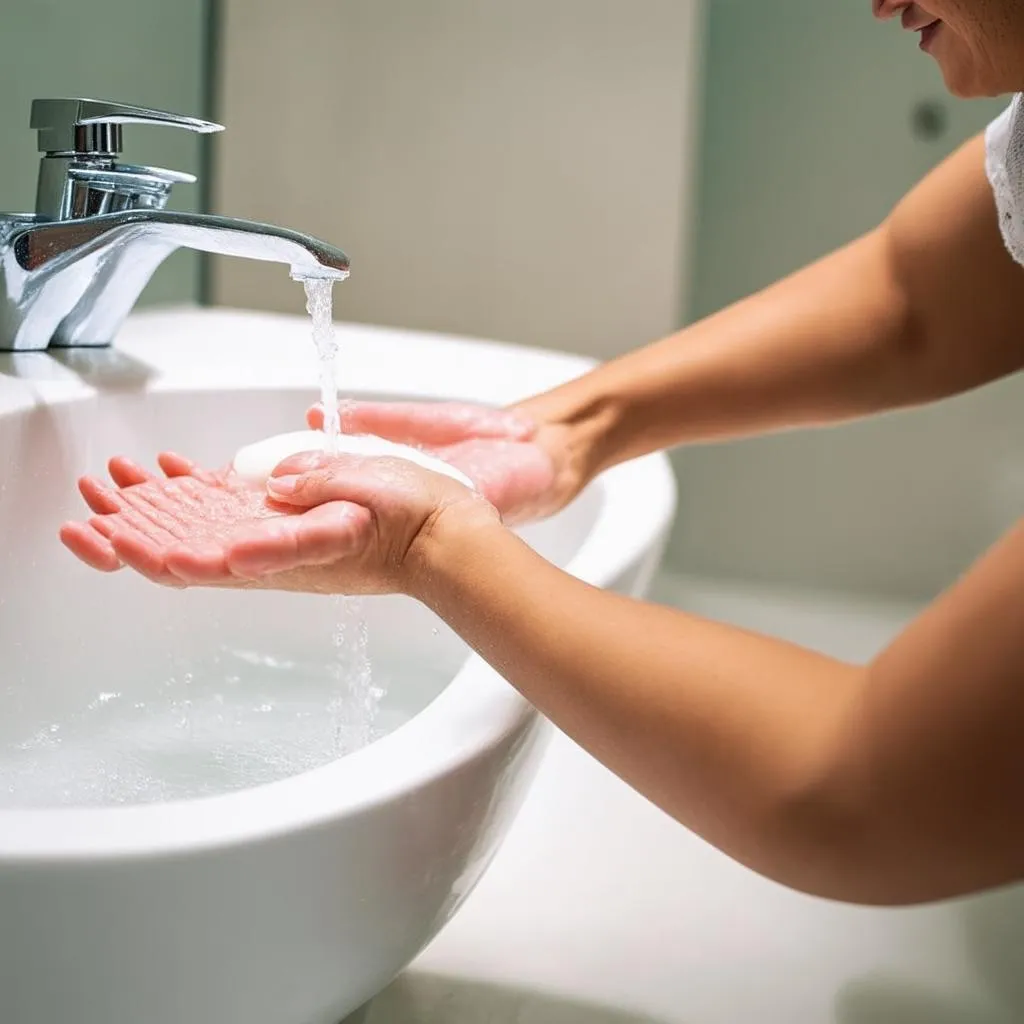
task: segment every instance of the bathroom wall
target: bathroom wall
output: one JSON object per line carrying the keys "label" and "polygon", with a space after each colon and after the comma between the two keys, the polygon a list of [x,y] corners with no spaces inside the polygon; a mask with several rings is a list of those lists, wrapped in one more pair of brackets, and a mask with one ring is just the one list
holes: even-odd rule
{"label": "bathroom wall", "polygon": [[[21,211],[34,209],[38,157],[35,133],[28,129],[31,100],[50,96],[82,96],[136,103],[191,114],[201,113],[205,95],[205,35],[208,17],[207,0],[177,0],[173,3],[139,3],[128,0],[0,0],[0,37],[3,49],[0,75],[0,210]],[[200,173],[200,140],[187,132],[127,125],[125,129],[126,160]],[[143,297],[142,303],[192,301],[198,297],[199,265],[194,253],[177,253],[158,270]],[[197,209],[202,194],[197,186],[177,186],[170,207],[180,209]]]}
{"label": "bathroom wall", "polygon": [[[947,100],[934,64],[896,24],[880,25],[871,18],[869,0],[787,0],[783,3],[713,0],[710,7],[692,317],[705,314],[772,281],[876,224],[911,184],[1002,107],[1000,103]],[[670,558],[676,566],[690,572],[920,597],[943,587],[1024,508],[1024,452],[1020,428],[1024,398],[1021,382],[1011,381],[941,406],[821,432],[794,434],[730,445],[688,449],[674,458],[681,485],[681,506]],[[939,102],[948,126],[935,138],[916,135],[912,124],[920,102]]]}
{"label": "bathroom wall", "polygon": [[[218,208],[307,230],[342,245],[354,261],[352,278],[336,294],[337,317],[511,340],[609,356],[673,329],[679,320],[680,283],[691,276],[681,225],[687,221],[699,61],[698,4],[692,0],[379,0],[297,0],[286,7],[272,0],[224,0],[219,113],[229,130],[216,142]],[[222,304],[301,311],[302,293],[278,266],[215,260],[214,299]]]}

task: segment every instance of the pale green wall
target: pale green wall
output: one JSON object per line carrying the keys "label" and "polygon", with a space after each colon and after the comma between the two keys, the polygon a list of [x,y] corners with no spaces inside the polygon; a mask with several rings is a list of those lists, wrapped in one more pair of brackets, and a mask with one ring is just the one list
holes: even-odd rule
{"label": "pale green wall", "polygon": [[[896,24],[879,25],[871,16],[869,0],[707,0],[709,37],[705,63],[705,107],[689,318],[706,314],[767,284],[876,225],[904,192],[962,140],[981,128],[1006,101],[958,102],[947,98],[935,65]],[[672,455],[680,481],[679,514],[671,545],[671,562],[689,573],[926,597],[949,581],[1024,509],[1024,494],[1013,482],[1024,478],[1024,461],[1019,442],[1024,379],[950,403],[822,432],[806,431],[731,444],[688,447]],[[910,125],[915,104],[931,98],[947,106],[948,133],[932,142],[915,137]]]}
{"label": "pale green wall", "polygon": [[[878,223],[894,202],[945,154],[985,124],[1004,102],[950,100],[932,60],[916,50],[917,39],[894,23],[880,24],[870,15],[870,0],[708,0],[708,40],[695,277],[691,312],[705,314],[768,283]],[[917,101],[939,99],[949,113],[949,131],[937,141],[921,141],[911,131],[911,113]]]}
{"label": "pale green wall", "polygon": [[[207,0],[173,0],[161,3],[115,0],[0,0],[0,139],[0,211],[32,210],[38,161],[35,133],[27,129],[31,99],[49,96],[84,96],[130,102],[200,115],[204,100],[204,61]],[[126,160],[199,173],[200,145],[196,136],[176,130],[125,126]],[[145,303],[195,300],[198,294],[198,260],[193,253],[178,252],[159,269],[141,301]],[[171,208],[196,209],[201,201],[198,186],[177,185]]]}

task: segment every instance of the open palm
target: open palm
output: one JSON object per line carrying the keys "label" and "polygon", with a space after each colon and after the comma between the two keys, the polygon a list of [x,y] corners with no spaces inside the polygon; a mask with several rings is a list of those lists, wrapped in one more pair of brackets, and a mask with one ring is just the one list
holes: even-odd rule
{"label": "open palm", "polygon": [[402,459],[310,452],[293,455],[278,465],[265,488],[253,486],[228,473],[206,471],[180,456],[164,453],[159,460],[164,476],[155,475],[124,458],[114,458],[109,465],[113,486],[90,476],[80,480],[81,493],[94,515],[89,520],[64,523],[60,539],[83,562],[105,573],[128,567],[164,586],[250,587],[317,593],[407,593],[417,582],[418,560],[412,552],[428,525],[457,515],[474,521],[498,519],[496,509],[480,495],[449,478]]}
{"label": "open palm", "polygon": [[[112,485],[89,475],[79,481],[80,492],[93,515],[89,520],[64,523],[60,539],[81,560],[99,571],[112,572],[127,566],[163,586],[209,585],[245,588],[261,585],[244,558],[228,557],[254,528],[267,521],[293,515],[292,510],[269,501],[265,490],[244,486],[228,472],[206,470],[180,455],[165,453],[158,458],[164,477],[153,474],[125,457],[115,457],[108,463]],[[274,582],[282,589],[310,590],[311,581],[280,577]]]}

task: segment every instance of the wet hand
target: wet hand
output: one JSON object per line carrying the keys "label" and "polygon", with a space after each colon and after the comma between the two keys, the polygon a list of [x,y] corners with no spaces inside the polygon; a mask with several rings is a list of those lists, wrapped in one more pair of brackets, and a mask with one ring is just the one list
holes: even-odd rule
{"label": "wet hand", "polygon": [[265,489],[242,484],[228,474],[206,471],[177,455],[161,455],[159,462],[166,475],[162,479],[124,459],[111,460],[112,487],[90,476],[80,480],[81,493],[95,515],[87,521],[64,524],[60,538],[82,561],[104,572],[128,566],[160,585],[274,589],[324,593],[412,592],[415,588],[418,550],[441,518],[498,521],[498,513],[485,499],[453,480],[400,459],[307,453],[289,458],[276,468]]}
{"label": "wet hand", "polygon": [[[565,505],[577,492],[583,481],[574,468],[560,426],[535,423],[516,412],[463,403],[400,402],[396,403],[350,402],[340,408],[341,427],[344,433],[371,434],[399,443],[417,447],[459,469],[469,477],[480,492],[498,509],[507,524],[516,524],[550,515]],[[316,405],[306,416],[313,429],[323,429],[323,409]]]}

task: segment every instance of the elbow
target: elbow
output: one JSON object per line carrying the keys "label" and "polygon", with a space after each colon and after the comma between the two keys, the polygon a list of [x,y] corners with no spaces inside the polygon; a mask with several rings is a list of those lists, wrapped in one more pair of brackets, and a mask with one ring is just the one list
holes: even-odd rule
{"label": "elbow", "polygon": [[839,805],[827,794],[806,793],[781,810],[765,848],[773,850],[771,867],[765,874],[776,882],[801,893],[830,901],[860,906],[897,907],[927,902],[930,897],[921,893],[902,871],[894,873],[892,864],[878,856],[877,844],[872,839],[876,829],[869,816],[855,813],[851,807]]}
{"label": "elbow", "polygon": [[762,819],[751,844],[752,857],[739,859],[775,882],[805,894],[835,902],[871,907],[902,907],[916,905],[959,894],[936,867],[941,856],[927,850],[928,841],[912,823],[913,815],[884,797],[870,777],[862,756],[847,756],[852,744],[832,741],[824,755],[813,759],[813,765],[794,775],[794,783],[782,791]]}
{"label": "elbow", "polygon": [[935,327],[915,299],[916,285],[901,268],[907,259],[900,254],[897,236],[886,221],[874,234],[880,278],[876,290],[879,305],[878,322],[883,325],[879,335],[878,353],[881,365],[875,368],[874,384],[886,391],[876,396],[878,410],[917,404],[945,397],[956,390],[940,365],[941,346],[937,344]]}
{"label": "elbow", "polygon": [[1019,860],[996,855],[998,843],[982,843],[981,837],[947,836],[944,842],[913,799],[891,799],[876,786],[864,785],[864,773],[848,765],[845,769],[818,776],[779,802],[769,825],[761,832],[758,863],[747,864],[778,883],[808,895],[840,903],[870,907],[898,908],[923,905],[963,896],[1020,880]]}

